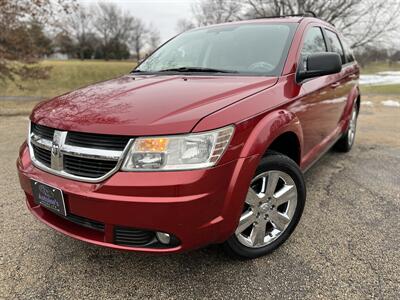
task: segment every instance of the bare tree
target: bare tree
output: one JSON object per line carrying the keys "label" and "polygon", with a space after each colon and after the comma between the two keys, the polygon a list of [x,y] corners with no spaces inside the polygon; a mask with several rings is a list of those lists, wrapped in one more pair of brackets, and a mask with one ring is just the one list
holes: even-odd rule
{"label": "bare tree", "polygon": [[389,50],[374,46],[367,46],[363,48],[356,51],[355,54],[357,58],[357,62],[363,67],[367,64],[376,61],[387,61],[390,59]]}
{"label": "bare tree", "polygon": [[135,29],[136,23],[137,20],[127,12],[124,13],[117,5],[111,3],[107,3],[100,3],[96,6],[92,8],[92,13],[96,15],[93,21],[93,25],[100,39],[102,51],[103,51],[105,59],[109,59],[109,50],[116,44],[118,45],[127,43]]}
{"label": "bare tree", "polygon": [[124,12],[115,4],[107,2],[100,2],[89,10],[85,6],[81,6],[69,19],[68,24],[68,30],[77,42],[77,49],[79,49],[79,57],[83,58],[87,56],[87,49],[92,50],[94,42],[98,44],[96,55],[97,58],[112,59],[119,59],[129,57],[129,46],[131,47],[135,56],[140,59],[143,51],[147,48],[151,50],[158,46],[160,39],[160,35],[157,29],[153,26],[147,27],[142,20],[134,17],[128,12]]}
{"label": "bare tree", "polygon": [[237,0],[202,0],[202,1],[194,3],[191,8],[193,18],[189,19],[179,19],[176,28],[179,33],[192,29],[196,27],[234,21],[239,20],[244,6],[243,1]]}
{"label": "bare tree", "polygon": [[377,42],[381,43],[387,41],[398,29],[400,25],[400,19],[398,16],[400,12],[400,1],[392,0],[278,0],[244,0],[240,1],[232,0],[203,0],[194,5],[192,10],[194,21],[184,20],[180,20],[178,24],[178,30],[182,31],[193,26],[201,26],[241,19],[261,18],[266,17],[293,14],[300,14],[309,11],[313,12],[322,19],[336,26],[349,40],[351,48],[363,47]]}
{"label": "bare tree", "polygon": [[149,32],[147,28],[143,22],[139,19],[135,19],[134,23],[133,24],[132,30],[130,38],[134,51],[137,61],[141,60],[141,55],[142,51],[146,44],[146,41],[148,33]]}
{"label": "bare tree", "polygon": [[64,27],[65,31],[69,33],[67,34],[73,39],[77,49],[79,59],[84,59],[86,49],[88,48],[89,40],[91,40],[93,36],[93,25],[92,27],[93,16],[90,12],[87,7],[81,5],[77,7],[73,14],[68,15]]}
{"label": "bare tree", "polygon": [[8,0],[0,0],[0,80],[3,81],[7,79],[15,81],[16,77],[27,78],[43,78],[47,76],[49,69],[40,66],[34,65],[41,56],[48,53],[48,49],[44,49],[45,41],[45,37],[43,33],[43,27],[45,23],[48,26],[56,24],[54,16],[69,12],[74,5],[74,3],[68,0],[38,0],[30,1]]}
{"label": "bare tree", "polygon": [[147,41],[149,48],[149,52],[151,52],[158,48],[160,45],[161,39],[159,30],[153,25],[151,24],[148,29],[148,37]]}
{"label": "bare tree", "polygon": [[176,29],[178,33],[181,33],[194,28],[197,26],[192,22],[186,19],[179,19],[177,23]]}
{"label": "bare tree", "polygon": [[375,42],[379,42],[387,38],[389,34],[397,30],[399,25],[400,1],[376,0],[366,0],[362,1],[356,0],[247,0],[248,8],[244,16],[246,18],[257,18],[275,15],[296,14],[308,11],[312,11],[320,18],[336,26],[351,42],[351,48],[361,47]]}
{"label": "bare tree", "polygon": [[196,26],[206,26],[212,24],[227,22],[237,20],[242,8],[242,1],[234,0],[206,0],[201,2],[195,3],[192,7],[193,14],[195,19]]}

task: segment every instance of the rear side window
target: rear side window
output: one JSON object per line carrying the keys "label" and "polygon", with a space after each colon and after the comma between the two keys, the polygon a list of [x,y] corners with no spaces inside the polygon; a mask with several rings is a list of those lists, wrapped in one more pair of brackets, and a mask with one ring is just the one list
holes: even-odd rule
{"label": "rear side window", "polygon": [[327,51],[327,49],[324,37],[322,31],[320,27],[313,27],[308,30],[306,34],[301,52],[301,67],[305,69],[306,69],[306,60],[308,55],[316,53],[325,52]]}
{"label": "rear side window", "polygon": [[346,62],[344,52],[340,41],[336,33],[333,32],[329,30],[326,30],[326,35],[330,45],[332,51],[338,53],[340,56],[343,64]]}

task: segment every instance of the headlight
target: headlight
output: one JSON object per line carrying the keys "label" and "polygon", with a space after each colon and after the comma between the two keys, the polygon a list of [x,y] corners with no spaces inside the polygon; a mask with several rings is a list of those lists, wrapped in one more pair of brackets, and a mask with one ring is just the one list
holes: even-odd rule
{"label": "headlight", "polygon": [[234,131],[234,126],[230,126],[207,132],[183,135],[136,138],[131,148],[126,157],[122,166],[122,171],[164,170],[181,170],[207,168],[215,165],[225,151],[229,143]]}

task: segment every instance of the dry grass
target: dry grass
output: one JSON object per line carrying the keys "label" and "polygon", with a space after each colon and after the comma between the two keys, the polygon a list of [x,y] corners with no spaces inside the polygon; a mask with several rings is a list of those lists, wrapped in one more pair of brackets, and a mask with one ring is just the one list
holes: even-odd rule
{"label": "dry grass", "polygon": [[18,81],[25,88],[21,90],[16,84],[10,82],[0,83],[0,96],[33,96],[47,98],[62,94],[71,90],[96,82],[116,77],[127,73],[134,68],[135,63],[131,61],[81,61],[77,60],[59,61],[48,61],[44,60],[39,64],[52,67],[49,79],[43,80]]}
{"label": "dry grass", "polygon": [[29,115],[35,105],[40,102],[39,100],[31,101],[18,101],[0,100],[0,117],[3,116],[10,116],[25,115]]}
{"label": "dry grass", "polygon": [[364,95],[371,94],[392,96],[395,95],[400,95],[400,84],[393,84],[389,85],[386,85],[360,86],[361,92]]}
{"label": "dry grass", "polygon": [[373,62],[362,68],[361,71],[362,74],[373,74],[384,71],[400,71],[400,64],[399,62],[390,64],[387,62]]}

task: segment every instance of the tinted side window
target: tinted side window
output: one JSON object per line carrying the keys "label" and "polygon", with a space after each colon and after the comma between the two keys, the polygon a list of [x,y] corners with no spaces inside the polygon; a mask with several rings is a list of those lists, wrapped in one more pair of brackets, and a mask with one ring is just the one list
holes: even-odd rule
{"label": "tinted side window", "polygon": [[329,30],[326,30],[326,35],[329,41],[330,46],[332,51],[337,53],[341,56],[342,64],[343,64],[346,62],[343,49],[340,41],[336,33],[333,32]]}
{"label": "tinted side window", "polygon": [[324,38],[320,27],[311,27],[306,34],[302,50],[302,55],[308,55],[314,53],[322,52],[326,52],[327,50]]}
{"label": "tinted side window", "polygon": [[322,31],[320,27],[313,27],[308,30],[304,39],[303,47],[301,51],[301,67],[305,69],[306,67],[306,62],[307,56],[314,53],[324,52],[328,51],[326,45]]}

